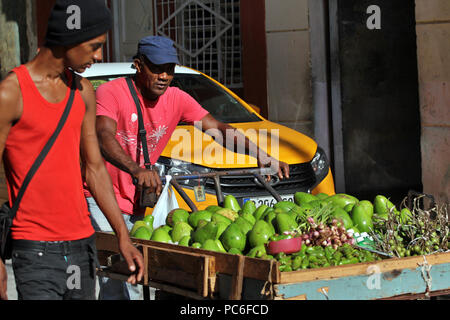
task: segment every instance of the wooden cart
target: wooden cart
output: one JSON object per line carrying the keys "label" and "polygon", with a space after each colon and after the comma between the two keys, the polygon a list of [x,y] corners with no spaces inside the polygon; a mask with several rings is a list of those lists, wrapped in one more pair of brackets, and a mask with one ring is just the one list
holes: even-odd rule
{"label": "wooden cart", "polygon": [[[380,261],[288,272],[280,272],[278,262],[274,260],[266,260],[157,242],[132,238],[133,242],[143,251],[145,267],[142,283],[146,289],[153,287],[171,293],[193,299],[214,299],[249,300],[266,299],[270,300],[335,299],[343,300],[356,299],[360,300],[379,299],[413,299],[450,294],[450,252],[440,253],[424,256],[385,259]],[[125,280],[129,274],[125,262],[120,259],[116,237],[109,233],[97,232],[97,248],[100,263],[103,267],[98,270],[98,274],[116,279]]]}

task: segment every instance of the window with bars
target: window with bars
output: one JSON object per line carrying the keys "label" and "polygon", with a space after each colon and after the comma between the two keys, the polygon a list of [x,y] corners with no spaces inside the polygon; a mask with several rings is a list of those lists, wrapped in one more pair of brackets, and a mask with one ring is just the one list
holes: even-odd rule
{"label": "window with bars", "polygon": [[194,68],[212,77],[230,88],[242,88],[241,61],[240,21],[239,0],[154,0],[155,29],[157,35],[165,36],[174,40],[179,53],[180,62],[184,65]]}

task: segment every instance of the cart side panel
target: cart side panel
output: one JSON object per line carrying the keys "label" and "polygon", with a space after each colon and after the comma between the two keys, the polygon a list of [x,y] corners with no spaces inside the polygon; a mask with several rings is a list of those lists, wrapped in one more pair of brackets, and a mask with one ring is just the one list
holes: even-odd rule
{"label": "cart side panel", "polygon": [[276,299],[288,299],[335,300],[365,300],[386,298],[406,294],[414,294],[425,293],[427,290],[427,280],[429,280],[428,284],[431,284],[431,291],[445,290],[450,288],[450,262],[432,266],[429,275],[420,267],[413,269],[403,269],[395,271],[375,273],[371,274],[352,276],[346,276],[335,279],[311,281],[286,284],[274,284],[274,290]]}

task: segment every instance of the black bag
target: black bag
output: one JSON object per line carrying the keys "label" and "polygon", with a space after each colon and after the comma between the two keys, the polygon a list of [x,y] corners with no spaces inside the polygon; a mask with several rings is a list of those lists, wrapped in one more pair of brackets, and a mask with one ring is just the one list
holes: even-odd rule
{"label": "black bag", "polygon": [[35,173],[50,150],[62,128],[70,112],[73,101],[76,88],[75,74],[72,71],[72,83],[70,95],[63,113],[55,130],[38,156],[28,172],[18,193],[12,208],[9,206],[9,202],[5,202],[0,209],[0,258],[4,261],[11,258],[12,249],[11,242],[11,230],[12,223],[19,206],[19,204],[27,187]]}
{"label": "black bag", "polygon": [[[131,94],[135,103],[138,115],[138,129],[143,151],[144,160],[146,169],[153,170],[153,167],[150,162],[147,144],[146,131],[144,127],[143,118],[142,114],[139,100],[131,78],[126,78],[126,81],[129,88]],[[144,208],[148,207],[152,208],[155,206],[158,199],[156,193],[148,193],[147,188],[143,187],[140,189],[139,200],[139,207]],[[136,184],[136,181],[133,182]]]}
{"label": "black bag", "polygon": [[0,248],[0,255],[3,261],[11,257],[11,244],[10,229],[12,225],[13,214],[9,205],[9,202],[5,202],[0,209]]}

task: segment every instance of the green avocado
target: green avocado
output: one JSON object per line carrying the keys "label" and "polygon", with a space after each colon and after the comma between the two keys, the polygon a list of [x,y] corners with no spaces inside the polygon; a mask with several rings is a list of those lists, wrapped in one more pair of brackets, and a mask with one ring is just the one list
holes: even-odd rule
{"label": "green avocado", "polygon": [[164,226],[161,226],[157,229],[161,229],[165,230],[168,234],[170,234],[173,228],[171,226],[167,225],[162,225]]}
{"label": "green avocado", "polygon": [[144,226],[140,226],[142,227],[138,227],[136,231],[135,231],[133,236],[132,237],[139,239],[150,240],[152,234],[148,228]]}
{"label": "green avocado", "polygon": [[323,200],[329,197],[329,195],[325,193],[319,193],[315,195],[319,200]]}
{"label": "green avocado", "polygon": [[202,246],[202,244],[198,242],[195,242],[191,244],[191,247],[194,248],[201,248]]}
{"label": "green avocado", "polygon": [[248,213],[244,213],[240,216],[245,219],[249,222],[250,222],[252,226],[255,224],[256,220],[254,216],[252,215],[254,214]]}
{"label": "green avocado", "polygon": [[232,220],[228,218],[221,214],[219,214],[216,212],[212,214],[211,221],[218,223],[221,222],[229,224],[233,221]]}
{"label": "green avocado", "polygon": [[197,227],[196,229],[200,228],[206,225],[209,221],[201,219],[201,220],[198,221]]}
{"label": "green avocado", "polygon": [[296,219],[298,215],[303,215],[303,211],[302,207],[301,207],[297,205],[295,205],[295,206],[291,208],[291,209],[288,213],[295,219]]}
{"label": "green avocado", "polygon": [[273,205],[274,209],[281,209],[287,212],[288,211],[290,211],[296,204],[290,201],[279,201],[281,202],[277,202],[274,206]]}
{"label": "green avocado", "polygon": [[202,244],[208,239],[216,239],[217,231],[218,231],[218,227],[217,223],[210,221],[205,225],[196,229],[193,233],[192,236],[194,242],[198,242]]}
{"label": "green avocado", "polygon": [[163,228],[158,228],[156,229],[155,229],[151,236],[150,240],[155,241],[167,243],[171,243],[172,241],[172,240],[168,232]]}
{"label": "green avocado", "polygon": [[337,219],[337,220],[342,222],[345,229],[349,229],[353,226],[353,222],[349,214],[343,209],[339,207],[335,207],[334,210],[331,215],[332,217]]}
{"label": "green avocado", "polygon": [[372,203],[370,201],[366,200],[360,200],[352,209],[352,213],[355,206],[363,207],[365,212],[371,217],[373,216],[374,211],[374,207]]}
{"label": "green avocado", "polygon": [[216,239],[219,239],[221,235],[226,229],[230,224],[231,223],[222,222],[218,222],[217,224],[218,228],[216,236]]}
{"label": "green avocado", "polygon": [[146,222],[148,226],[149,226],[152,231],[154,230],[153,224],[154,222],[154,216],[150,214],[151,215],[147,215],[141,220],[145,222]]}
{"label": "green avocado", "polygon": [[216,240],[212,239],[208,239],[202,244],[201,248],[207,250],[219,252],[221,252],[220,248],[217,243]]}
{"label": "green avocado", "polygon": [[178,245],[183,246],[189,246],[190,240],[191,240],[191,236],[187,235],[189,236],[185,236],[179,240]]}
{"label": "green avocado", "polygon": [[276,216],[280,213],[276,211],[276,209],[269,211],[266,216],[265,215],[264,221],[268,223],[268,225],[271,229],[274,234],[275,232],[274,221],[276,217]]}
{"label": "green avocado", "polygon": [[241,208],[236,198],[232,195],[226,195],[224,199],[224,202],[223,207],[229,209],[233,210],[236,212],[240,211],[241,209]]}
{"label": "green avocado", "polygon": [[227,253],[227,252],[224,247],[220,240],[219,239],[215,239],[215,241],[219,249],[219,252],[226,253]]}
{"label": "green avocado", "polygon": [[246,255],[248,257],[257,258],[261,258],[262,256],[267,254],[266,249],[264,245],[265,244],[261,244],[261,245],[256,246],[251,249]]}
{"label": "green avocado", "polygon": [[197,228],[198,224],[199,221],[202,220],[211,221],[212,216],[212,212],[210,211],[204,210],[201,210],[194,212],[189,215],[188,222],[193,228]]}
{"label": "green avocado", "polygon": [[130,236],[133,237],[134,237],[136,232],[139,228],[143,227],[147,228],[150,233],[150,235],[153,231],[153,227],[150,227],[146,222],[142,220],[139,220],[135,222],[130,232]]}
{"label": "green avocado", "polygon": [[245,235],[241,230],[241,228],[235,223],[231,223],[227,228],[222,234],[220,237],[220,241],[221,241],[225,249],[228,251],[232,248],[236,248],[242,252],[244,250],[246,243],[246,239]]}
{"label": "green avocado", "polygon": [[284,234],[282,233],[287,232],[294,231],[298,226],[298,225],[294,219],[293,220],[292,216],[287,213],[280,213],[276,215],[275,221],[276,229],[278,234]]}
{"label": "green avocado", "polygon": [[399,219],[402,224],[406,224],[411,222],[413,216],[411,212],[408,208],[404,207],[400,212],[400,219]]}
{"label": "green avocado", "polygon": [[176,208],[178,209],[174,209],[169,212],[166,218],[166,224],[173,227],[174,226],[176,222],[180,221],[187,222],[189,217],[189,213],[187,210],[180,208]]}
{"label": "green avocado", "polygon": [[175,242],[179,242],[182,238],[186,236],[190,236],[193,229],[187,222],[182,221],[178,221],[174,226],[172,231],[171,233],[172,241]]}
{"label": "green avocado", "polygon": [[256,220],[262,219],[261,218],[261,217],[264,213],[265,211],[268,207],[269,206],[263,204],[257,208],[253,214]]}
{"label": "green avocado", "polygon": [[255,224],[251,231],[248,234],[248,240],[251,247],[255,247],[259,245],[264,244],[268,242],[270,237],[274,234],[273,228],[271,228],[267,222],[263,220],[258,220]]}
{"label": "green avocado", "polygon": [[372,217],[371,217],[369,212],[367,212],[365,207],[363,206],[358,206],[358,204],[356,204],[353,209],[352,212],[352,217],[353,225],[357,227],[357,229],[361,232],[365,232],[369,233],[373,228]]}
{"label": "green avocado", "polygon": [[359,201],[356,197],[343,193],[339,193],[329,197],[324,201],[329,202],[330,202],[335,206],[343,208],[347,205],[351,203],[351,204],[355,204]]}
{"label": "green avocado", "polygon": [[215,214],[219,214],[224,216],[232,221],[233,221],[240,215],[235,210],[227,208],[223,208],[221,209],[216,211]]}
{"label": "green avocado", "polygon": [[395,213],[397,210],[394,204],[386,197],[382,195],[376,195],[373,202],[374,210],[375,213],[380,214],[388,214],[392,209]]}
{"label": "green avocado", "polygon": [[242,208],[242,214],[253,214],[256,210],[256,206],[254,202],[250,200],[249,200],[245,202]]}
{"label": "green avocado", "polygon": [[238,250],[240,249],[235,248],[231,248],[227,251],[229,252],[227,253],[234,254],[242,255],[242,251]]}
{"label": "green avocado", "polygon": [[301,206],[304,204],[314,200],[318,200],[318,198],[316,196],[306,192],[296,192],[294,195],[294,201],[297,205]]}
{"label": "green avocado", "polygon": [[260,218],[261,220],[265,220],[267,215],[271,212],[273,212],[276,210],[272,207],[267,207],[265,211],[263,213]]}
{"label": "green avocado", "polygon": [[347,213],[351,213],[352,210],[355,204],[354,203],[350,203],[348,204],[343,208]]}
{"label": "green avocado", "polygon": [[221,209],[223,209],[223,208],[217,205],[211,205],[209,206],[205,209],[205,210],[209,211],[213,213]]}
{"label": "green avocado", "polygon": [[241,230],[244,235],[246,235],[253,227],[253,226],[248,220],[241,216],[240,216],[232,223],[236,225],[241,229]]}

